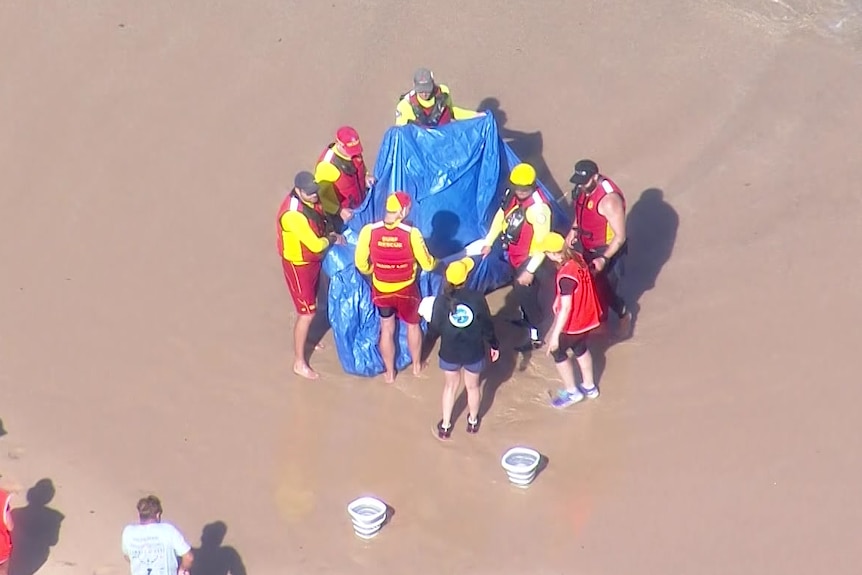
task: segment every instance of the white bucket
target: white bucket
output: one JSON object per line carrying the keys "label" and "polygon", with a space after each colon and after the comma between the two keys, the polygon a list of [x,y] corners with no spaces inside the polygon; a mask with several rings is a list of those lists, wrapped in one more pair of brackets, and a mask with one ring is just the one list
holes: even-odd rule
{"label": "white bucket", "polygon": [[535,478],[541,459],[540,453],[533,449],[525,447],[513,447],[504,454],[501,461],[501,465],[506,472],[511,483],[516,486],[522,488],[527,488]]}
{"label": "white bucket", "polygon": [[357,536],[363,539],[370,539],[376,536],[385,521],[387,517],[387,507],[385,503],[373,497],[361,497],[348,504],[347,510],[352,520],[354,531]]}

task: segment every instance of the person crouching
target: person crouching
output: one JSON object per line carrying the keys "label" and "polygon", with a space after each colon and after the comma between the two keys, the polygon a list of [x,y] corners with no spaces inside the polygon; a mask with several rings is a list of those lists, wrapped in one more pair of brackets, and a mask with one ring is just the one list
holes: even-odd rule
{"label": "person crouching", "polygon": [[499,346],[487,301],[482,293],[465,287],[468,275],[476,263],[468,257],[451,263],[447,266],[442,294],[435,299],[429,323],[440,336],[439,365],[444,372],[445,383],[442,396],[442,418],[437,425],[437,437],[443,440],[450,438],[452,427],[451,418],[457,392],[463,375],[467,395],[468,417],[466,429],[468,433],[477,433],[479,428],[479,411],[482,397],[480,383],[480,376],[486,364],[487,353],[485,345],[490,346],[490,360],[495,363],[499,357]]}
{"label": "person crouching", "polygon": [[[582,256],[571,247],[562,235],[550,233],[539,247],[558,268],[555,281],[556,293],[553,309],[555,317],[548,339],[547,355],[552,357],[565,387],[551,400],[554,407],[563,408],[583,400],[585,396],[592,399],[599,397],[599,391],[595,384],[592,356],[587,346],[588,334],[600,325],[602,310],[595,284],[588,265]],[[582,375],[582,383],[579,387],[575,382],[574,367],[567,353],[571,349]]]}

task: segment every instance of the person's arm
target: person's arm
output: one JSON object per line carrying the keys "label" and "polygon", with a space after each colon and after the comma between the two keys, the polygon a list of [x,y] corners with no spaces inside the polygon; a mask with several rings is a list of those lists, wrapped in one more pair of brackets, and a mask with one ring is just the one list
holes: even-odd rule
{"label": "person's arm", "polygon": [[175,555],[180,558],[180,564],[178,568],[178,575],[187,575],[192,566],[194,558],[191,547],[179,531],[174,526],[172,536],[172,545]]}
{"label": "person's arm", "polygon": [[282,217],[282,229],[290,231],[294,233],[302,244],[306,246],[312,253],[322,253],[330,244],[330,240],[326,237],[320,237],[315,234],[310,225],[306,217],[299,212],[293,211],[288,211]]}
{"label": "person's arm", "polygon": [[2,518],[5,524],[8,531],[14,531],[14,520],[11,507],[11,503],[12,495],[9,495],[8,499],[4,504],[4,508]]}
{"label": "person's arm", "polygon": [[602,256],[607,261],[616,254],[626,241],[625,218],[625,209],[622,199],[618,193],[611,193],[604,196],[598,206],[598,210],[599,214],[605,217],[614,234],[615,235]]}
{"label": "person's arm", "polygon": [[536,249],[533,247],[539,245],[551,231],[551,213],[550,208],[546,203],[532,205],[525,214],[527,222],[531,224],[533,228],[533,233],[531,243],[530,258],[525,270],[534,275],[545,258],[545,253],[541,250]]}
{"label": "person's arm", "polygon": [[504,213],[501,207],[495,214],[487,234],[484,239],[485,246],[488,248],[492,247],[495,242],[499,237],[503,229],[504,219]]}
{"label": "person's arm", "polygon": [[121,548],[124,558],[126,562],[130,563],[130,552],[128,544],[127,537],[128,528],[124,528],[121,538]]}
{"label": "person's arm", "polygon": [[457,107],[452,105],[451,109],[455,120],[461,120],[470,119],[482,116],[484,116],[484,112],[479,112],[463,108]]}
{"label": "person's arm", "polygon": [[481,331],[482,337],[489,345],[492,349],[497,350],[499,349],[499,342],[496,335],[491,313],[487,301],[483,295],[479,294],[478,303],[479,313],[481,324]]}
{"label": "person's arm", "polygon": [[373,265],[370,261],[370,251],[371,229],[370,225],[365,225],[360,231],[358,235],[354,256],[354,264],[361,274],[367,275],[372,273],[373,269]]}
{"label": "person's arm", "polygon": [[560,308],[556,315],[550,334],[547,339],[548,347],[547,354],[549,355],[559,348],[559,337],[571,311],[573,298],[570,292],[569,294],[560,296]]}
{"label": "person's arm", "polygon": [[194,561],[194,557],[193,552],[190,550],[184,554],[180,556],[180,565],[178,571],[178,575],[189,575],[189,571],[190,571]]}
{"label": "person's arm", "polygon": [[405,126],[411,121],[416,119],[412,108],[407,97],[403,97],[398,103],[396,107],[395,118],[395,126]]}
{"label": "person's arm", "polygon": [[429,253],[426,244],[422,235],[418,228],[412,226],[410,234],[411,247],[415,258],[421,268],[427,272],[433,271],[437,263],[436,259]]}

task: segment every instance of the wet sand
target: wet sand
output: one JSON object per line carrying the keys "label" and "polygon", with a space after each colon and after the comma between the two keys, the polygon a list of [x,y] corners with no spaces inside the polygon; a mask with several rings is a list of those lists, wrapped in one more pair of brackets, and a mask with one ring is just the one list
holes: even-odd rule
{"label": "wet sand", "polygon": [[[418,17],[427,7],[392,1],[312,2],[257,1],[244,3],[13,2],[0,5],[0,313],[0,484],[20,488],[18,505],[39,479],[50,479],[57,493],[26,511],[58,529],[57,542],[39,530],[29,564],[45,573],[124,573],[118,538],[140,495],[157,492],[172,520],[197,548],[204,525],[224,521],[226,537],[249,573],[626,573],[850,573],[860,509],[852,495],[860,479],[853,329],[862,315],[857,296],[862,280],[854,249],[862,238],[858,194],[862,75],[858,7],[839,1],[581,2],[497,2],[445,3],[439,17]],[[555,191],[564,190],[574,160],[588,155],[628,193],[631,246],[628,292],[640,308],[634,339],[600,351],[602,398],[561,413],[545,406],[546,391],[558,385],[550,359],[505,357],[488,379],[496,392],[479,436],[467,437],[463,414],[447,446],[432,439],[442,381],[435,367],[420,380],[403,374],[395,385],[343,375],[331,344],[310,360],[323,377],[319,382],[298,381],[291,372],[292,311],[273,244],[274,211],[294,172],[309,166],[339,124],[353,123],[373,156],[415,67],[430,66],[464,107],[496,97],[505,134]],[[396,510],[391,522],[373,543],[360,543],[352,534],[344,507],[355,495],[376,493]],[[536,446],[550,462],[528,492],[508,486],[498,458],[516,442]],[[503,307],[506,289],[489,297],[495,310]]]}

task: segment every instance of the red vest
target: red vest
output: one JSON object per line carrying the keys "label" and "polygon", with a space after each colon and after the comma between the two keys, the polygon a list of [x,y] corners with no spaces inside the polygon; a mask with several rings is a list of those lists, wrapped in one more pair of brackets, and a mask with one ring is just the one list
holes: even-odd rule
{"label": "red vest", "polygon": [[563,326],[562,333],[571,334],[578,334],[586,332],[599,326],[602,314],[602,309],[593,279],[588,269],[580,267],[576,261],[568,261],[557,272],[555,288],[556,295],[553,307],[554,314],[559,313],[561,302],[561,296],[559,283],[561,279],[571,279],[576,281],[576,287],[572,297],[572,305],[569,316]]}
{"label": "red vest", "polygon": [[579,240],[584,248],[590,251],[607,246],[613,238],[613,231],[608,223],[607,219],[598,212],[598,206],[602,199],[610,193],[619,194],[625,208],[625,199],[619,187],[610,180],[600,175],[597,185],[593,192],[588,195],[582,192],[577,197],[575,205],[575,215],[577,224],[579,228]]}
{"label": "red vest", "polygon": [[526,210],[535,203],[547,203],[538,188],[526,200],[519,202],[513,192],[511,197],[504,207],[504,234],[509,234],[512,239],[508,245],[509,262],[516,269],[529,258],[533,235],[533,226],[526,219]]}
{"label": "red vest", "polygon": [[449,102],[449,95],[437,87],[434,93],[434,104],[429,108],[422,106],[415,91],[410,91],[408,100],[413,110],[415,117],[415,122],[421,126],[430,127],[437,127],[447,124],[453,120],[453,114],[451,106]]}
{"label": "red vest", "polygon": [[378,222],[372,225],[369,248],[370,260],[373,265],[373,274],[379,281],[387,283],[397,283],[409,281],[415,277],[415,256],[413,252],[410,237],[412,227],[402,222],[391,229],[386,228],[383,222]]}
{"label": "red vest", "polygon": [[[319,202],[312,207],[306,204],[299,199],[292,190],[284,199],[279,208],[276,220],[277,240],[277,247],[280,258],[284,255],[284,240],[283,231],[281,220],[283,215],[289,211],[299,211],[306,217],[313,232],[319,237],[323,237],[326,232],[326,217],[322,207]],[[305,245],[300,242],[300,246],[303,262],[313,262],[322,260],[325,252],[317,253],[311,252]]]}
{"label": "red vest", "polygon": [[1,489],[0,490],[0,561],[8,559],[11,554],[12,545],[11,534],[7,525],[8,517],[9,519],[11,494]]}
{"label": "red vest", "polygon": [[342,208],[354,209],[360,205],[366,196],[366,181],[367,169],[362,156],[355,156],[349,160],[344,159],[333,151],[334,142],[328,146],[318,158],[318,162],[324,161],[330,163],[338,169],[340,175],[334,184],[339,201]]}

